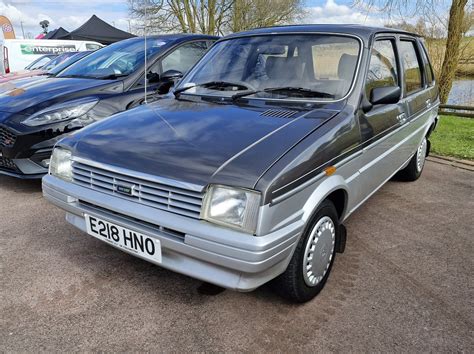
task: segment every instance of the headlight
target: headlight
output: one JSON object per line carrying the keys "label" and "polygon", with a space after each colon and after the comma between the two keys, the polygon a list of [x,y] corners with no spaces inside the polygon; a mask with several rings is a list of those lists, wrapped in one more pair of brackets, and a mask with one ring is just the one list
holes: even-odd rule
{"label": "headlight", "polygon": [[49,173],[52,175],[67,181],[72,181],[72,155],[70,151],[62,148],[55,148],[51,157],[49,169]]}
{"label": "headlight", "polygon": [[84,115],[96,105],[99,99],[91,98],[86,98],[67,102],[49,107],[36,113],[22,122],[24,124],[28,126],[37,126],[55,123],[80,117]]}
{"label": "headlight", "polygon": [[205,196],[202,214],[202,218],[208,221],[234,228],[240,229],[246,232],[255,233],[257,225],[258,213],[261,196],[258,192],[250,190],[217,185],[212,185],[208,190]]}

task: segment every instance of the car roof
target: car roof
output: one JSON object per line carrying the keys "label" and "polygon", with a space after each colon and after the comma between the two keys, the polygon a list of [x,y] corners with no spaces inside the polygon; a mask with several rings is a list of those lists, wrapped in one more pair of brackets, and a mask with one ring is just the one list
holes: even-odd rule
{"label": "car roof", "polygon": [[301,25],[295,25],[277,26],[260,28],[237,33],[224,37],[226,39],[230,38],[250,35],[287,33],[324,32],[342,34],[353,34],[368,40],[373,35],[379,33],[396,33],[419,37],[419,35],[398,29],[382,27],[376,27],[353,24],[303,24]]}
{"label": "car roof", "polygon": [[[201,39],[208,40],[216,40],[220,37],[210,35],[200,34],[178,33],[180,34],[171,34],[155,35],[151,35],[147,36],[147,39],[154,39],[152,40],[160,39],[175,43],[178,42],[183,42],[191,40],[197,40]],[[135,37],[125,40],[128,41],[139,41],[145,39],[142,35],[141,37]]]}

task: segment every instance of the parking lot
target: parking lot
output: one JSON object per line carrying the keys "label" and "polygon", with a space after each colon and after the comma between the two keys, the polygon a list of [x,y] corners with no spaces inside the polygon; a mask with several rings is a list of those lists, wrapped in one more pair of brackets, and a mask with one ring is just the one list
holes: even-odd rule
{"label": "parking lot", "polygon": [[227,291],[212,295],[205,294],[199,281],[162,269],[130,256],[78,231],[64,221],[64,213],[42,199],[40,182],[0,177],[1,306],[0,351],[74,351],[78,350],[111,351],[352,351],[360,352],[387,351],[474,351],[473,261],[474,173],[429,161],[420,180],[413,183],[389,182],[347,221],[348,237],[346,252],[337,256],[334,269],[324,290],[315,300],[303,305],[291,305],[274,295],[268,285],[247,294]]}

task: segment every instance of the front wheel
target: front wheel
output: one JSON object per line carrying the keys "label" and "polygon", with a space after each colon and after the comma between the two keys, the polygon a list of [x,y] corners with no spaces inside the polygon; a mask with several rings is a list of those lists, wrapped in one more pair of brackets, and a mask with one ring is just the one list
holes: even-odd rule
{"label": "front wheel", "polygon": [[301,237],[291,260],[286,271],[273,281],[276,291],[285,298],[291,301],[300,303],[308,301],[315,297],[323,288],[329,275],[335,258],[336,244],[340,230],[336,208],[331,201],[326,200],[320,205],[315,214],[309,227]]}
{"label": "front wheel", "polygon": [[424,167],[428,151],[428,147],[429,143],[426,137],[424,137],[417,150],[407,166],[403,170],[399,171],[397,176],[401,179],[405,181],[416,181],[420,177]]}

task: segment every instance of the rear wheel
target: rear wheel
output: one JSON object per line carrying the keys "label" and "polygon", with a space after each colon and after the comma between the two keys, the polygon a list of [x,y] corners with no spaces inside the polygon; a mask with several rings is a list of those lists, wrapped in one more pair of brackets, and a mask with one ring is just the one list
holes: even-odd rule
{"label": "rear wheel", "polygon": [[417,150],[407,166],[397,174],[397,177],[405,181],[414,181],[418,179],[421,175],[425,163],[428,150],[429,143],[426,137],[424,137]]}
{"label": "rear wheel", "polygon": [[305,302],[310,300],[316,296],[323,288],[330,273],[335,256],[336,248],[336,244],[340,230],[336,208],[331,201],[326,200],[320,205],[315,214],[309,227],[300,239],[294,254],[286,271],[274,280],[273,283],[277,292],[284,297],[294,302]]}

